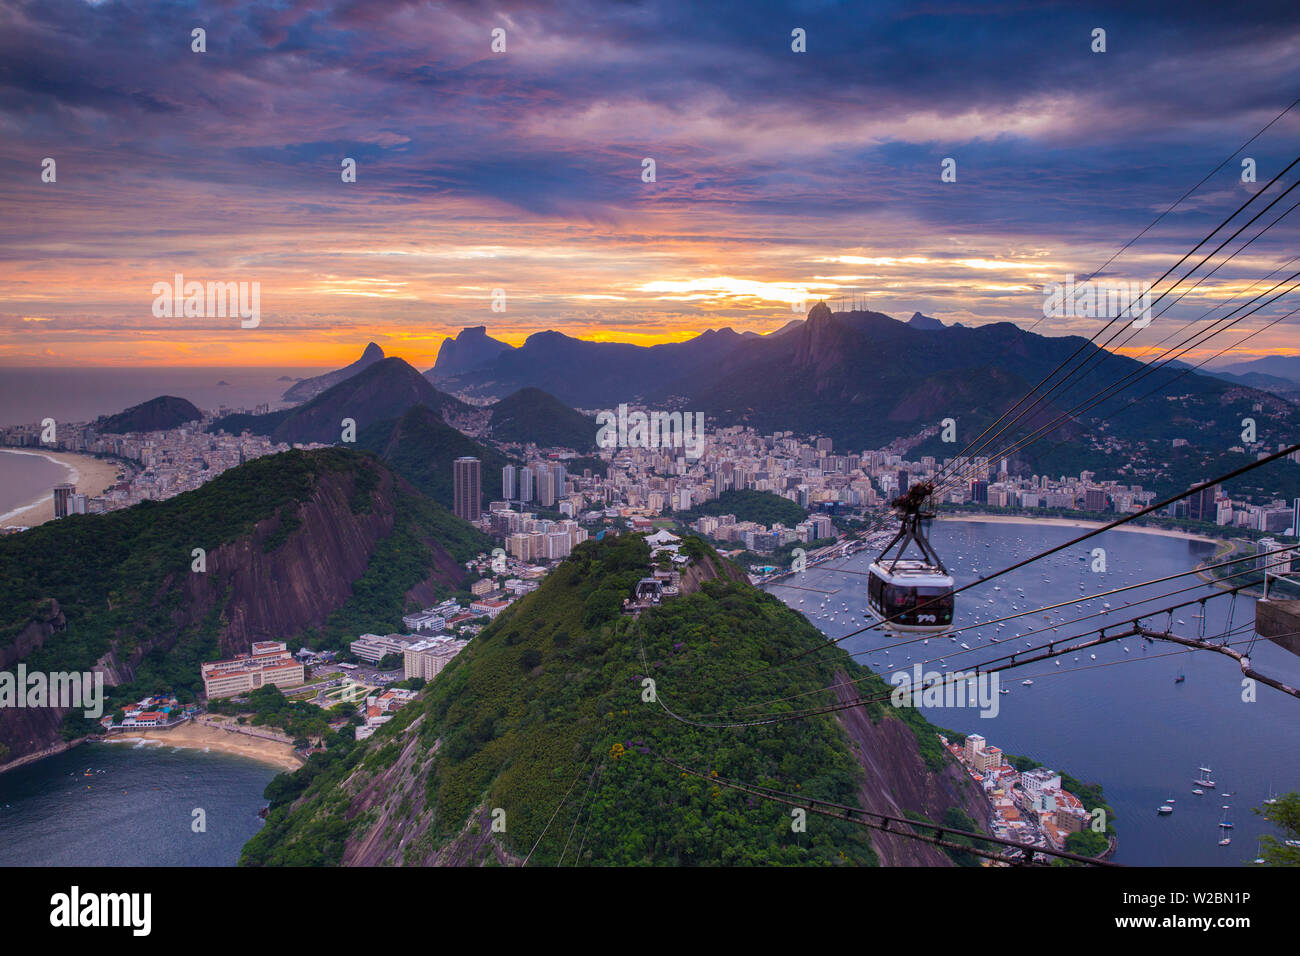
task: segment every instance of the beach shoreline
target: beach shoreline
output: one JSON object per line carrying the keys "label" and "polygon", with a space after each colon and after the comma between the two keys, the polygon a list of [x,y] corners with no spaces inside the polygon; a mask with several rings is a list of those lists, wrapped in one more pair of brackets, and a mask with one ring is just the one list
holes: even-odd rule
{"label": "beach shoreline", "polygon": [[[117,477],[123,466],[112,459],[102,459],[89,455],[55,450],[15,448],[0,448],[0,453],[37,456],[63,466],[67,472],[64,481],[75,485],[78,492],[92,497],[100,495],[117,482]],[[33,527],[55,518],[52,489],[48,489],[35,499],[20,505],[0,515],[0,527]]]}
{"label": "beach shoreline", "polygon": [[[1043,517],[1039,518],[1026,516],[971,514],[967,515],[954,515],[941,515],[935,520],[944,521],[967,521],[987,523],[1045,525],[1074,528],[1084,530],[1101,528],[1105,526],[1103,522],[1055,517]],[[1128,525],[1113,530],[1157,535],[1213,544],[1222,543],[1220,539],[1178,530]]]}
{"label": "beach shoreline", "polygon": [[158,747],[167,745],[188,749],[209,750],[246,757],[277,767],[284,772],[292,772],[303,766],[303,760],[298,756],[291,743],[272,740],[221,728],[215,725],[188,720],[172,728],[131,729],[109,735],[104,742],[137,744],[141,742],[157,742]]}

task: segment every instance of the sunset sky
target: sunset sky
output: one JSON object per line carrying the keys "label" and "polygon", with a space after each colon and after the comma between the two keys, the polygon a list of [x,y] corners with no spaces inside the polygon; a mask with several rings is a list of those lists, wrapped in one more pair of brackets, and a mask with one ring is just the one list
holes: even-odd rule
{"label": "sunset sky", "polygon": [[[542,329],[646,344],[687,338],[710,327],[771,331],[794,317],[792,302],[854,297],[901,319],[917,311],[964,324],[1041,319],[1044,283],[1091,272],[1300,94],[1300,17],[1293,4],[1130,3],[641,3],[209,2],[0,0],[0,365],[344,365],[370,340],[426,369],[445,336],[471,324],[513,344]],[[1300,153],[1300,106],[1240,154],[1256,160],[1258,184],[1242,184],[1239,156],[1113,264],[1109,276],[1151,281]],[[1147,329],[1151,342],[1255,284],[1300,252],[1289,217]],[[261,326],[242,330],[236,318],[154,318],[152,286],[179,273],[188,280],[261,283]],[[1292,319],[1253,339],[1234,361],[1269,352],[1300,353],[1300,336]],[[1042,321],[1035,332],[1091,332],[1095,325],[1084,319]],[[357,160],[357,182],[341,182],[342,158]],[[941,162],[956,159],[957,182],[940,182]],[[41,182],[43,158],[56,159],[57,182]],[[206,29],[206,53],[191,52],[193,28]],[[1106,29],[1106,53],[1089,50],[1095,27]],[[793,29],[806,30],[807,53],[791,51]],[[506,290],[506,312],[491,311],[492,289]],[[491,52],[493,29],[505,29],[506,53]],[[657,182],[641,181],[645,157],[655,159]]]}

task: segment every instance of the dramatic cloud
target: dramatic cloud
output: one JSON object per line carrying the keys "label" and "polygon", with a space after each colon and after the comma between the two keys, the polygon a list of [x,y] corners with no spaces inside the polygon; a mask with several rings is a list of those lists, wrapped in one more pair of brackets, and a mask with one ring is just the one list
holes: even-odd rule
{"label": "dramatic cloud", "polygon": [[[804,297],[851,301],[904,317],[916,311],[970,324],[1009,320],[1054,334],[1089,331],[1088,319],[1041,321],[1044,283],[1089,274],[1289,104],[1300,84],[1295,5],[960,3],[457,3],[321,0],[303,3],[10,0],[0,14],[0,364],[201,362],[208,351],[253,364],[340,364],[371,338],[424,368],[445,335],[478,323],[510,342],[551,326],[594,338],[665,342],[720,325],[766,332],[788,322]],[[1107,276],[1151,282],[1300,152],[1300,108],[1284,117],[1105,269]],[[1153,322],[1144,343],[1245,294],[1295,254],[1296,231],[1287,218]],[[193,280],[260,282],[262,324],[248,331],[224,319],[155,319],[151,287],[180,273]],[[1254,352],[1288,348],[1295,328],[1284,322],[1249,341]],[[1258,183],[1241,183],[1241,156],[1255,160]],[[507,290],[507,312],[491,312],[492,290]],[[793,29],[806,30],[807,53],[791,51]],[[943,160],[955,159],[957,182],[940,182]],[[1106,30],[1106,53],[1091,52],[1093,29]],[[343,159],[356,160],[356,182],[341,181]],[[56,160],[57,181],[41,181],[44,159]],[[191,51],[194,29],[206,30],[206,52]],[[495,29],[505,30],[505,53],[492,52]],[[1260,225],[1289,209],[1289,196]]]}

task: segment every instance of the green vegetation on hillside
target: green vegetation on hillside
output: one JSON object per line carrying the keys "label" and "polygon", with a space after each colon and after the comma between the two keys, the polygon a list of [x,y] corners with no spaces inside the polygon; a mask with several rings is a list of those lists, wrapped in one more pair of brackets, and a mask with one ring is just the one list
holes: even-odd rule
{"label": "green vegetation on hillside", "polygon": [[727,490],[715,499],[704,502],[687,511],[674,513],[674,517],[684,522],[690,522],[702,516],[734,515],[737,521],[749,521],[769,526],[778,522],[791,528],[805,519],[809,513],[792,501],[770,492],[749,490]]}
{"label": "green vegetation on hillside", "polygon": [[480,475],[483,505],[499,497],[502,489],[502,468],[512,461],[493,449],[482,445],[447,424],[427,405],[415,405],[399,419],[384,420],[362,428],[358,435],[358,446],[378,454],[399,474],[419,490],[447,508],[452,508],[454,503],[454,482],[452,464],[457,457],[472,456],[480,459]]}
{"label": "green vegetation on hillside", "polygon": [[523,388],[492,405],[489,427],[492,438],[497,442],[524,444],[531,442],[541,448],[558,447],[584,452],[594,449],[597,430],[595,419],[589,418],[539,388]]}
{"label": "green vegetation on hillside", "polygon": [[[877,861],[866,830],[843,822],[810,816],[806,832],[792,832],[789,809],[680,772],[660,759],[660,755],[718,776],[855,805],[862,772],[835,718],[824,716],[736,729],[717,729],[676,721],[663,708],[707,721],[747,720],[762,712],[789,710],[831,702],[827,686],[838,668],[861,680],[863,694],[888,693],[887,685],[836,648],[801,667],[767,670],[780,659],[826,643],[819,632],[778,600],[745,584],[716,579],[635,619],[621,614],[621,600],[647,567],[648,549],[641,535],[625,535],[584,543],[533,592],[502,615],[364,747],[321,769],[311,767],[275,784],[268,824],[246,845],[241,863],[253,865],[340,861],[348,831],[360,836],[370,814],[350,811],[351,795],[361,791],[409,745],[405,730],[419,719],[420,756],[414,765],[429,806],[427,834],[404,848],[404,862],[418,865],[462,832],[467,820],[483,807],[502,808],[509,823],[500,838],[519,859],[531,852],[530,864],[870,864]],[[921,726],[918,742],[935,730],[912,710],[907,723]],[[892,712],[875,703],[867,709],[872,720],[893,719]],[[647,678],[654,680],[659,702],[645,700]],[[700,545],[703,561],[721,560]],[[576,828],[583,838],[565,839]]]}
{"label": "green vegetation on hillside", "polygon": [[247,703],[236,703],[232,700],[216,700],[209,703],[209,710],[215,713],[234,714],[253,713],[251,724],[255,726],[268,726],[282,729],[292,738],[321,738],[330,732],[328,724],[330,714],[313,703],[288,700],[276,685],[265,685],[249,693]]}
{"label": "green vegetation on hillside", "polygon": [[172,396],[161,396],[127,409],[120,413],[99,419],[95,424],[100,432],[114,434],[132,432],[143,432],[173,429],[202,418],[202,412],[188,400]]}
{"label": "green vegetation on hillside", "polygon": [[[174,690],[182,701],[192,700],[201,689],[199,663],[219,658],[225,594],[202,619],[186,626],[178,623],[186,610],[184,587],[191,572],[192,550],[201,546],[210,557],[220,546],[251,534],[258,523],[279,515],[281,525],[266,538],[262,551],[273,552],[299,529],[298,506],[310,499],[317,481],[326,473],[346,473],[353,490],[350,506],[355,514],[369,511],[382,466],[368,456],[337,448],[267,455],[225,472],[200,488],[161,502],[148,502],[102,515],[70,516],[16,535],[0,537],[0,647],[8,647],[31,620],[47,618],[54,598],[67,620],[66,628],[23,659],[30,670],[87,671],[116,644],[117,660],[127,660],[144,647],[134,682],[111,689],[109,705],[166,690]],[[428,576],[433,561],[429,542],[437,541],[458,561],[466,560],[485,548],[488,539],[432,501],[400,490],[395,527],[379,544],[366,572],[353,586],[351,598],[333,614],[317,639],[339,645],[345,636],[400,623],[405,592]]]}

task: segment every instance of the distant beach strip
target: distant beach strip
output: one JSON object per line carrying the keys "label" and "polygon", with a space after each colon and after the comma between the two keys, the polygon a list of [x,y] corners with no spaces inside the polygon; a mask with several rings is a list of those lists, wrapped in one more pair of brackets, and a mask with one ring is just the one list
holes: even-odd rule
{"label": "distant beach strip", "polygon": [[[115,483],[122,466],[117,462],[86,455],[59,451],[0,448],[0,455],[22,455],[38,457],[62,466],[67,474],[61,481],[76,485],[78,492],[92,496],[98,496]],[[37,496],[0,515],[0,527],[32,527],[54,519],[53,484]]]}
{"label": "distant beach strip", "polygon": [[[937,520],[945,521],[1014,524],[1051,525],[1085,530],[1105,527],[1103,522],[1052,517],[1044,517],[989,515],[975,513],[942,515]],[[1126,531],[1192,540],[1217,545],[1222,542],[1218,539],[1179,530],[1136,525],[1132,523],[1113,529],[1118,532]]]}

